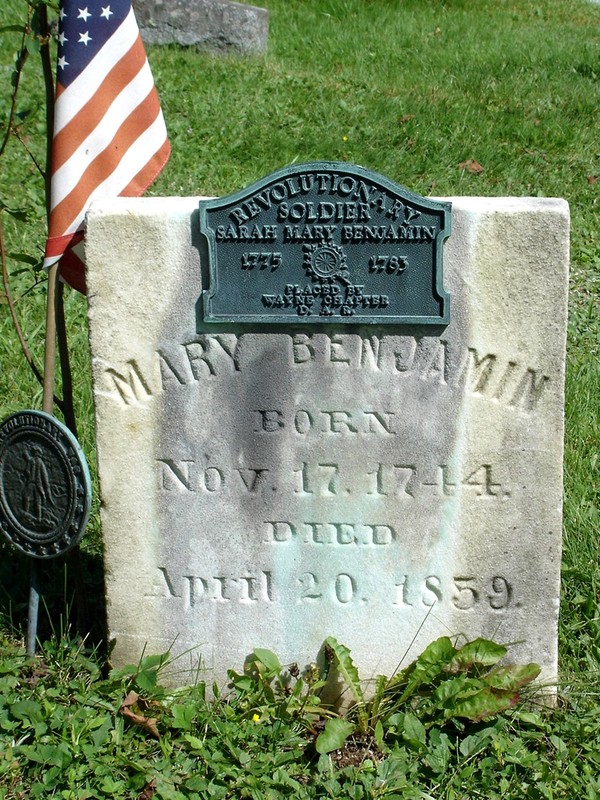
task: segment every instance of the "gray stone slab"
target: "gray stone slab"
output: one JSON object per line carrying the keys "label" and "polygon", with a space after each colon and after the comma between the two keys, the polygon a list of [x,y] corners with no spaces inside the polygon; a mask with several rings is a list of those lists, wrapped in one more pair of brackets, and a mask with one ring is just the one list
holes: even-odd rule
{"label": "gray stone slab", "polygon": [[235,51],[246,54],[260,54],[266,51],[268,37],[269,19],[268,10],[250,5],[222,0],[146,0],[132,0],[142,38],[148,44],[167,44],[174,43],[187,46],[193,45],[217,51]]}
{"label": "gray stone slab", "polygon": [[365,681],[414,659],[427,643],[441,635],[485,637],[512,644],[509,657],[516,662],[538,661],[545,681],[556,679],[561,535],[564,365],[568,266],[568,205],[559,199],[455,197],[453,203],[453,232],[444,249],[444,284],[451,297],[451,323],[443,332],[379,327],[336,328],[284,327],[261,333],[245,326],[215,325],[197,331],[196,311],[201,291],[197,198],[118,199],[93,204],[87,219],[86,250],[109,631],[116,640],[114,663],[135,662],[143,651],[182,653],[173,682],[189,680],[199,660],[208,678],[225,683],[227,668],[239,667],[254,647],[273,648],[284,662],[310,663],[329,634],[348,646]]}

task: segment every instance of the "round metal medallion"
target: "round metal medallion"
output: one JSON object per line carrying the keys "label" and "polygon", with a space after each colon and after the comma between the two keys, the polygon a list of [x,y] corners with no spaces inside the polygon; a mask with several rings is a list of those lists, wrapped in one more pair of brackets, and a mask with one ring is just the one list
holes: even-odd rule
{"label": "round metal medallion", "polygon": [[69,429],[52,416],[43,412],[28,410],[18,412],[5,420],[0,426],[0,528],[9,541],[24,553],[34,558],[47,559],[61,555],[77,544],[84,532],[89,516],[91,501],[91,481],[86,461],[78,442]]}

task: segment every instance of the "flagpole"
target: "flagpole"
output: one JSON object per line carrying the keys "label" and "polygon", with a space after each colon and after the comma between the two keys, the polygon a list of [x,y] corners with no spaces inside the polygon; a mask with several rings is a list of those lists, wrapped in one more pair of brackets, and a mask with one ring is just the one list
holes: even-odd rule
{"label": "flagpole", "polygon": [[[54,378],[56,366],[56,345],[58,353],[62,383],[63,414],[65,423],[77,439],[77,431],[73,397],[73,388],[64,311],[63,285],[58,279],[58,263],[49,270],[48,281],[46,339],[47,358],[45,362],[44,376],[52,376],[52,393],[54,389]],[[41,48],[46,98],[47,144],[45,181],[47,217],[49,230],[51,199],[51,165],[55,99],[54,85],[49,45],[50,32],[47,17],[47,6],[43,3],[40,9],[40,22],[43,33],[45,46]],[[76,624],[79,635],[83,638],[88,635],[89,625],[80,548],[77,544],[69,553],[67,562],[73,575],[77,619]],[[44,410],[46,410],[46,391],[50,392],[50,385],[44,392]]]}
{"label": "flagpole", "polygon": [[42,411],[53,414],[54,402],[55,370],[56,348],[56,317],[55,313],[56,289],[58,270],[58,264],[54,264],[49,270],[47,282],[47,297],[45,343],[44,372]]}
{"label": "flagpole", "polygon": [[[54,89],[49,45],[50,35],[47,12],[47,7],[44,2],[40,2],[37,9],[39,17],[41,40],[40,53],[44,78],[46,107],[46,148],[45,191],[47,224],[49,225],[51,202],[51,160],[54,123]],[[55,366],[56,360],[56,314],[55,310],[56,296],[56,286],[58,274],[58,263],[55,263],[48,271],[44,371],[43,394],[43,411],[52,414],[54,405]]]}
{"label": "flagpole", "polygon": [[[52,414],[54,407],[55,370],[56,356],[56,317],[55,310],[58,264],[56,263],[49,269],[47,283],[45,345],[42,410],[47,413]],[[51,155],[54,115],[54,93],[49,45],[50,34],[45,3],[39,2],[37,9],[39,17],[41,40],[40,53],[44,77],[46,97],[46,162],[45,177],[46,211],[48,222],[50,213]],[[35,655],[39,606],[39,576],[37,560],[32,557],[31,562],[26,652],[30,657]]]}

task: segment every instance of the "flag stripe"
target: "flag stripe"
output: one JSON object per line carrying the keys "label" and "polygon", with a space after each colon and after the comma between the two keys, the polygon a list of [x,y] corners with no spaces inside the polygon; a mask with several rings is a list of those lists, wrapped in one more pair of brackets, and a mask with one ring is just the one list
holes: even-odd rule
{"label": "flag stripe", "polygon": [[160,174],[170,155],[170,145],[168,141],[164,141],[160,148],[154,155],[153,159],[143,166],[140,170],[120,193],[121,196],[128,196],[133,197],[141,195],[156,178]]}
{"label": "flag stripe", "polygon": [[61,278],[71,286],[82,293],[86,294],[86,289],[84,267],[84,253],[83,242],[80,242],[66,252],[61,260],[59,272]]}
{"label": "flag stripe", "polygon": [[[96,190],[89,199],[96,199],[101,193],[105,196],[115,196],[117,185],[119,189],[119,194],[123,193],[121,187],[127,186],[140,172],[149,160],[149,155],[153,157],[161,151],[165,142],[164,133],[164,122],[159,108],[158,115],[152,124],[148,126],[138,138],[134,146],[130,147],[126,155],[119,163],[117,167]],[[146,187],[140,191],[144,191]]]}
{"label": "flag stripe", "polygon": [[[141,98],[146,98],[146,106],[154,103],[153,89],[154,85],[149,68],[141,70],[107,108],[103,109],[104,113],[91,132],[79,144],[61,166],[59,157],[54,176],[52,207],[56,207],[73,189],[81,181],[81,176],[86,164],[92,164],[98,156],[105,150],[107,141],[112,137],[115,129],[120,129],[131,117],[131,109],[137,107],[135,113],[141,129],[144,125],[146,109],[143,105],[137,106]],[[75,136],[71,134],[72,146],[77,144]],[[85,108],[80,117],[85,120]],[[71,126],[67,126],[62,133],[69,131]],[[72,124],[77,124],[76,117]],[[90,102],[95,104],[95,98]],[[105,90],[104,97],[108,94]]]}
{"label": "flag stripe", "polygon": [[147,128],[148,114],[143,112],[147,106],[151,112],[153,105],[153,99],[151,94],[139,108],[142,114],[131,114],[109,145],[88,165],[77,184],[67,196],[52,210],[52,222],[60,229],[68,233],[76,232],[81,225],[88,205],[95,197],[107,196],[117,196],[122,190],[142,168],[150,152],[153,156],[164,142],[164,124],[158,110],[154,109],[157,116],[152,125]]}
{"label": "flag stripe", "polygon": [[[84,147],[88,145],[88,139],[93,133],[98,140],[104,133],[104,129],[110,125],[110,119],[105,120],[103,130],[98,129],[104,116],[109,110],[111,114],[116,112],[119,104],[123,106],[130,102],[130,94],[123,95],[123,91],[128,87],[129,93],[133,92],[136,102],[138,97],[145,96],[153,85],[153,81],[141,40],[138,38],[128,54],[121,59],[106,77],[105,81],[83,106],[78,109],[76,113],[54,138],[53,167],[56,175],[65,162]],[[132,85],[137,79],[137,83],[144,82],[146,89]]]}
{"label": "flag stripe", "polygon": [[78,242],[83,239],[83,232],[79,231],[68,235],[58,237],[54,237],[48,240],[46,247],[46,252],[45,267],[51,266],[54,262],[60,258],[67,248],[72,247]]}

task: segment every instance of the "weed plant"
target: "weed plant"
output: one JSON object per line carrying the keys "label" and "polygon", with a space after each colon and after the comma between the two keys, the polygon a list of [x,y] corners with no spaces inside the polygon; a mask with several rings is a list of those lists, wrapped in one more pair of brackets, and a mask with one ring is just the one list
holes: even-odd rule
{"label": "weed plant", "polygon": [[[218,57],[172,46],[148,50],[174,150],[171,160],[150,192],[157,195],[221,195],[240,189],[284,164],[314,160],[347,160],[375,170],[420,193],[439,195],[529,195],[566,197],[572,212],[571,283],[567,362],[563,574],[559,639],[561,670],[558,707],[553,711],[520,706],[482,722],[457,718],[428,723],[423,707],[406,709],[400,736],[372,727],[372,742],[365,743],[359,716],[328,726],[344,739],[343,751],[360,753],[357,763],[345,763],[316,743],[327,723],[306,699],[302,712],[291,714],[288,691],[298,685],[293,675],[276,669],[268,692],[259,670],[233,679],[229,699],[206,700],[200,686],[172,697],[160,689],[159,664],[144,662],[133,674],[107,674],[79,648],[47,637],[72,601],[69,562],[43,566],[42,583],[48,608],[39,634],[48,640],[41,661],[29,662],[13,641],[20,638],[26,613],[28,564],[0,542],[0,629],[3,641],[0,663],[0,797],[321,797],[550,798],[599,797],[600,561],[599,553],[600,329],[599,141],[600,5],[579,0],[263,0],[271,15],[268,54],[252,58]],[[42,84],[35,42],[32,37],[17,110],[17,128],[0,159],[0,215],[12,296],[34,360],[43,363],[45,280],[39,268],[45,236],[43,184],[36,164],[43,164],[45,133]],[[4,296],[0,292],[0,419],[21,408],[41,406],[41,391],[21,355]],[[85,299],[67,291],[66,310],[74,370],[79,437],[92,467],[95,455]],[[26,0],[3,0],[0,16],[0,127],[8,120],[14,59],[21,39],[12,26],[24,20]],[[95,639],[103,638],[101,549],[97,508],[82,548]],[[156,718],[159,737],[121,711],[122,706],[143,718]],[[141,699],[123,706],[131,690]]]}
{"label": "weed plant", "polygon": [[[424,798],[520,797],[535,798],[599,797],[600,722],[594,713],[562,714],[560,731],[548,709],[524,706],[523,688],[538,674],[534,665],[504,669],[495,665],[507,650],[482,639],[457,648],[445,637],[431,644],[415,663],[390,680],[380,679],[371,700],[361,697],[344,719],[330,714],[318,695],[327,680],[328,661],[322,671],[315,663],[302,676],[296,664],[283,667],[271,651],[256,650],[242,673],[231,672],[229,690],[223,697],[215,686],[210,697],[203,682],[176,692],[162,688],[159,675],[169,655],[145,657],[138,666],[112,671],[104,678],[97,663],[72,641],[47,641],[40,659],[28,659],[14,646],[3,645],[0,689],[0,798],[153,798],[160,800],[202,800],[210,798],[335,798],[409,800]],[[338,661],[353,693],[361,693],[359,678],[346,648],[330,638],[331,662]]]}

